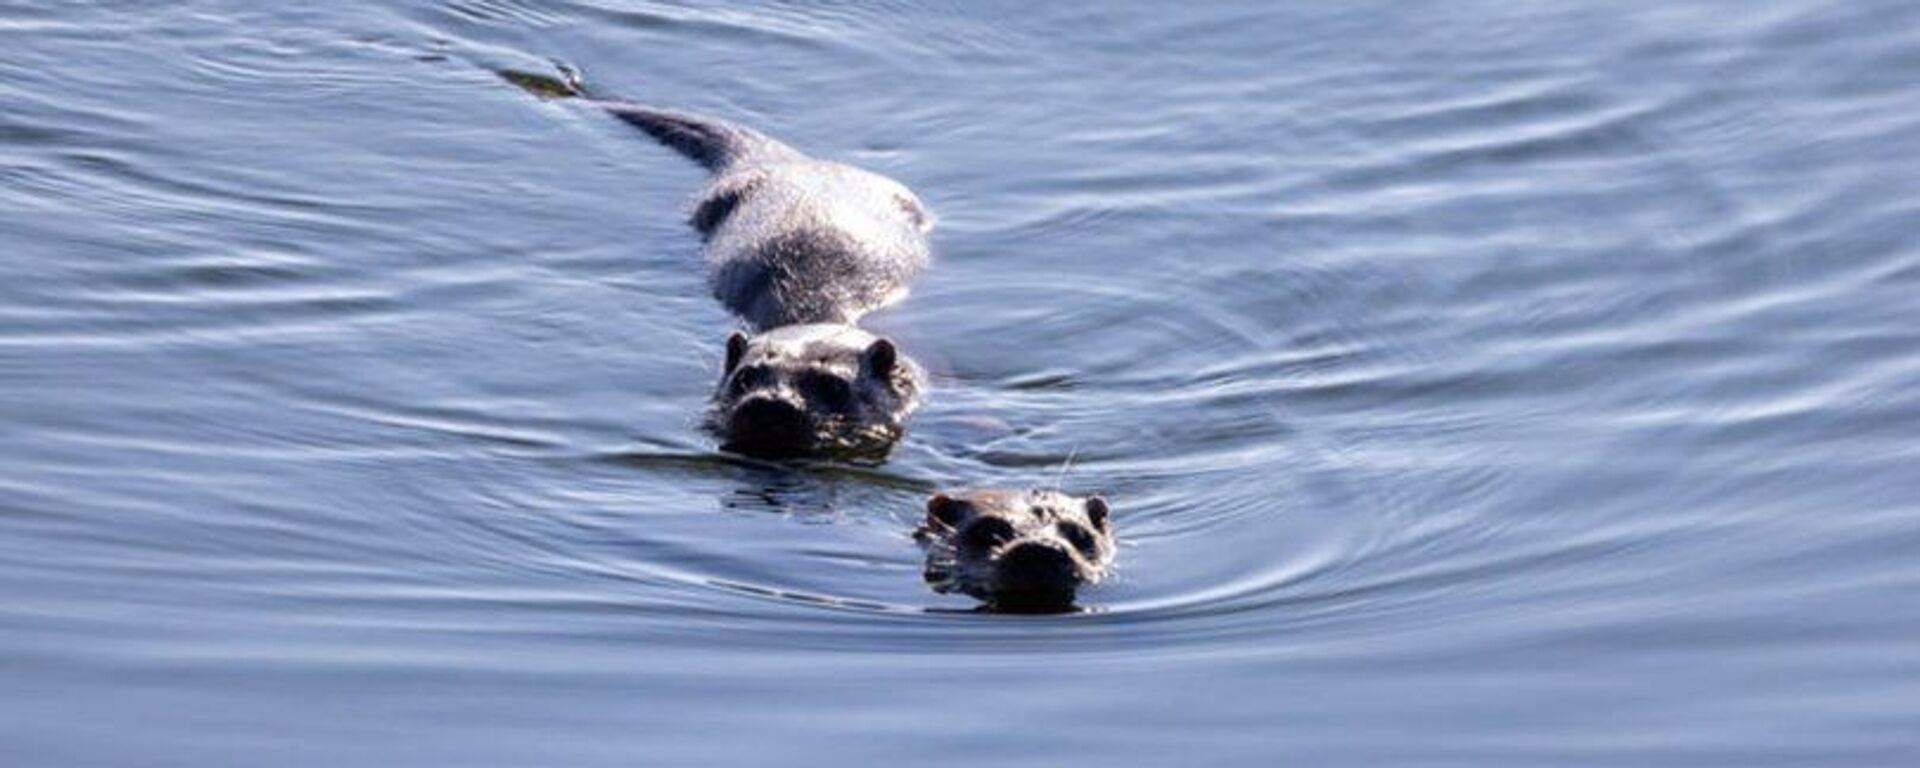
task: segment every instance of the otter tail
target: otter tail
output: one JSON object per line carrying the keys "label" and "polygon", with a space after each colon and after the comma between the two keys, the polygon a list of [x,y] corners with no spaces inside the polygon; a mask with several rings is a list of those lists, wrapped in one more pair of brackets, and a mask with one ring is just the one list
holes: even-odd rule
{"label": "otter tail", "polygon": [[589,92],[576,69],[556,62],[560,77],[514,70],[497,70],[500,77],[543,100],[576,98],[593,103],[615,117],[643,131],[661,143],[711,171],[717,172],[746,159],[763,161],[799,158],[801,154],[784,144],[751,129],[723,120],[601,97]]}

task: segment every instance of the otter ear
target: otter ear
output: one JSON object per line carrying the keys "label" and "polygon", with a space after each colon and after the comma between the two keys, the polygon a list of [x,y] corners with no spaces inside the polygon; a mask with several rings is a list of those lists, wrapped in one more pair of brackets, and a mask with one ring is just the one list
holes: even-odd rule
{"label": "otter ear", "polygon": [[1091,523],[1099,530],[1105,531],[1108,526],[1109,506],[1105,499],[1099,496],[1092,496],[1085,503],[1085,509]]}
{"label": "otter ear", "polygon": [[936,522],[948,528],[957,528],[966,516],[967,504],[942,493],[930,497],[927,502],[927,517],[929,522]]}
{"label": "otter ear", "polygon": [[749,340],[744,334],[737,331],[731,334],[727,340],[726,347],[726,360],[723,373],[729,373],[735,369],[744,357],[749,345]]}
{"label": "otter ear", "polygon": [[885,376],[891,373],[895,368],[898,362],[898,352],[894,343],[887,339],[881,338],[872,343],[863,353],[863,363],[866,369],[877,375]]}
{"label": "otter ear", "polygon": [[915,229],[923,233],[931,231],[934,223],[931,216],[923,206],[909,195],[896,192],[894,199],[899,210],[904,214]]}

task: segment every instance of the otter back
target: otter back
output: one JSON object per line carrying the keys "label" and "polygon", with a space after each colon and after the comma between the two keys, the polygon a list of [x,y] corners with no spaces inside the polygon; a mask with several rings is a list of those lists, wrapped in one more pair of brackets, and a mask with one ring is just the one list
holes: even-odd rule
{"label": "otter back", "polygon": [[704,236],[715,297],[757,330],[804,323],[853,323],[866,313],[904,297],[908,287],[931,260],[927,236],[933,226],[933,217],[913,193],[895,180],[845,164],[816,160],[755,130],[716,118],[591,95],[573,70],[563,69],[561,78],[507,69],[500,76],[541,98],[579,98],[597,106],[714,173],[712,181],[698,197],[689,223]]}
{"label": "otter back", "polygon": [[507,70],[499,76],[540,98],[582,99],[641,131],[711,171],[711,180],[696,198],[690,223],[703,237],[714,295],[757,332],[752,338],[738,334],[729,339],[727,359],[710,423],[730,450],[763,457],[819,456],[881,458],[902,435],[905,417],[915,409],[925,375],[895,344],[855,327],[860,316],[900,298],[929,261],[930,215],[911,192],[894,180],[847,165],[816,160],[754,130],[722,120],[590,95],[576,73],[562,66],[561,77]]}
{"label": "otter back", "polygon": [[691,222],[705,237],[715,297],[757,329],[804,323],[853,323],[867,313],[900,299],[929,262],[929,218],[916,198],[898,182],[848,165],[805,159],[739,166],[721,173],[701,196]]}

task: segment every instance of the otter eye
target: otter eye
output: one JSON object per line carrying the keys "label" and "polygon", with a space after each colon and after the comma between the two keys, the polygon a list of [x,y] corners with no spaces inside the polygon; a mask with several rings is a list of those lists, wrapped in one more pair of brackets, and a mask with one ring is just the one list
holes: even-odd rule
{"label": "otter eye", "polygon": [[813,398],[825,403],[836,406],[844,406],[852,399],[852,389],[846,381],[834,376],[825,374],[812,374],[802,380],[801,386],[804,392]]}
{"label": "otter eye", "polygon": [[733,394],[741,394],[753,389],[765,386],[772,382],[773,374],[767,369],[763,367],[749,367],[738,371],[734,376],[728,387]]}
{"label": "otter eye", "polygon": [[1061,534],[1069,543],[1085,557],[1092,558],[1097,554],[1098,542],[1091,532],[1084,527],[1074,523],[1061,523],[1058,528]]}
{"label": "otter eye", "polygon": [[963,534],[963,544],[970,548],[980,550],[991,549],[1015,539],[1016,532],[1012,524],[1003,519],[995,517],[988,517],[980,520],[969,526]]}

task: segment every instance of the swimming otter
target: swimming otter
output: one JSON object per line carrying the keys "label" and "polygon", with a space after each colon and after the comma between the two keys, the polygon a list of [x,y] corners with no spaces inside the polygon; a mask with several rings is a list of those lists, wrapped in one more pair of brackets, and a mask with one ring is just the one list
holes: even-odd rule
{"label": "swimming otter", "polygon": [[1083,498],[1049,490],[981,490],[955,494],[936,494],[926,502],[926,517],[913,536],[928,548],[924,578],[937,593],[960,592],[983,600],[989,609],[1010,612],[1053,612],[1071,609],[1078,587],[1099,582],[1105,577],[1115,551],[1107,501],[1097,496]]}
{"label": "swimming otter", "polygon": [[722,379],[714,398],[710,424],[725,442],[724,448],[745,454],[773,458],[812,455],[831,455],[852,458],[883,456],[904,430],[904,418],[917,407],[925,376],[917,364],[899,354],[893,342],[849,325],[807,324],[776,328],[753,337],[736,332],[728,340]]}
{"label": "swimming otter", "polygon": [[[516,71],[500,71],[502,77],[541,98],[578,98],[594,104],[713,172],[710,182],[697,197],[689,223],[703,236],[714,296],[762,336],[732,338],[711,424],[731,450],[764,458],[815,455],[883,456],[903,432],[904,418],[917,406],[923,375],[893,344],[852,326],[867,313],[901,299],[930,260],[929,234],[934,217],[911,191],[893,179],[844,164],[814,159],[757,131],[722,120],[589,95],[574,71],[562,68],[563,79]],[[889,365],[876,367],[877,355],[867,353],[856,366],[856,352],[872,352],[883,345]],[[744,356],[756,362],[735,369]],[[791,325],[808,330],[778,333]]]}

